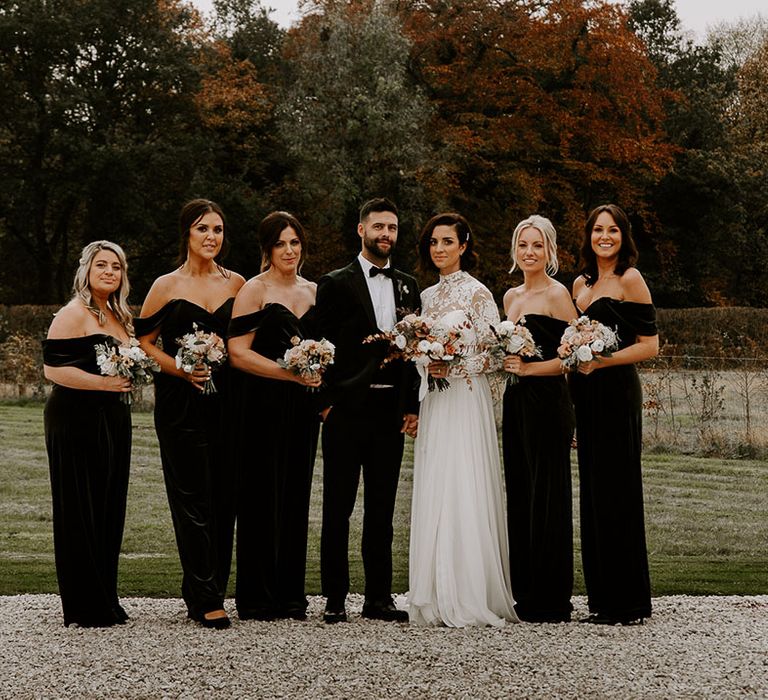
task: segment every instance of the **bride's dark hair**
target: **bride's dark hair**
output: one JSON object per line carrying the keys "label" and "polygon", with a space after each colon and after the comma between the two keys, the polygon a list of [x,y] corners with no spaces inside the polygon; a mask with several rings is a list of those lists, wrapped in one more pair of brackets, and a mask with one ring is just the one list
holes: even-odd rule
{"label": "bride's dark hair", "polygon": [[426,224],[421,232],[418,244],[419,260],[419,269],[424,272],[428,272],[438,270],[431,259],[430,250],[430,240],[435,228],[439,226],[449,226],[454,228],[460,245],[466,244],[466,248],[460,258],[460,270],[471,270],[476,266],[478,257],[474,250],[474,235],[468,221],[460,214],[453,212],[445,212],[432,217]]}

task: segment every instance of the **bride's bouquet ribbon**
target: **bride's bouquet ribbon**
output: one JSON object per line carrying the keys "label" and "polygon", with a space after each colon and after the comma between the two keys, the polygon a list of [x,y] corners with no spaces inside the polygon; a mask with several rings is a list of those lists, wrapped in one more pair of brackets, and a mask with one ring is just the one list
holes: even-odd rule
{"label": "bride's bouquet ribbon", "polygon": [[419,402],[423,401],[429,390],[429,376],[427,368],[427,365],[418,363],[417,362],[416,367],[420,380],[418,395]]}

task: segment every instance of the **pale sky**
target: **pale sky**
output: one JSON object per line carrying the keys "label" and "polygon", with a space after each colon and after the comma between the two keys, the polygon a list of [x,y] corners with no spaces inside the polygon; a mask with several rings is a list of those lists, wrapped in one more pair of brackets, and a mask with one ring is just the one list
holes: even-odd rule
{"label": "pale sky", "polygon": [[[742,17],[749,17],[760,14],[768,18],[768,0],[676,0],[676,7],[684,28],[694,32],[697,39],[701,40],[705,38],[706,30],[708,25],[713,25],[725,20],[732,21]],[[287,26],[298,17],[297,0],[263,0],[264,5],[274,9],[272,17],[281,26]],[[205,12],[210,12],[212,7],[212,0],[191,0],[195,5]]]}

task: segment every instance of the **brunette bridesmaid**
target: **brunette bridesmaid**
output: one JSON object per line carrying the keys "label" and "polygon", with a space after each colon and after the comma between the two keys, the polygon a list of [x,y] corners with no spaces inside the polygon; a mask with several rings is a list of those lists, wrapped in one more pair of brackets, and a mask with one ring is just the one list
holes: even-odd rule
{"label": "brunette bridesmaid", "polygon": [[131,390],[130,379],[100,375],[95,345],[117,345],[127,343],[132,332],[126,257],[119,245],[106,241],[94,241],[83,248],[73,287],[73,298],[55,316],[43,345],[44,374],[54,385],[45,407],[45,440],[49,461],[52,495],[55,562],[65,625],[76,624],[83,627],[104,627],[123,623],[129,618],[117,599],[118,562],[125,520],[132,433],[130,408],[119,396]]}
{"label": "brunette bridesmaid", "polygon": [[[180,267],[158,278],[151,287],[136,323],[136,331],[142,346],[160,364],[161,372],[156,378],[155,420],[167,493],[183,572],[182,594],[187,606],[189,617],[205,627],[220,629],[228,627],[230,622],[223,606],[231,562],[234,522],[234,477],[227,438],[229,387],[229,373],[226,365],[214,371],[200,364],[188,372],[176,366],[177,339],[197,328],[225,338],[235,296],[245,281],[241,276],[223,267],[219,261],[226,243],[224,214],[217,204],[204,198],[186,203],[180,214]],[[213,377],[217,392],[212,394],[203,394],[204,384]]]}
{"label": "brunette bridesmaid", "polygon": [[617,330],[620,349],[611,356],[580,365],[572,378],[571,386],[576,410],[579,465],[582,557],[590,615],[582,621],[598,624],[637,624],[651,615],[651,595],[645,534],[641,461],[642,423],[642,391],[635,363],[655,357],[659,346],[655,310],[649,290],[641,274],[634,266],[638,255],[625,211],[613,204],[598,206],[591,212],[585,225],[582,249],[583,271],[574,283],[573,296],[578,312]]}
{"label": "brunette bridesmaid", "polygon": [[258,233],[262,254],[262,272],[248,281],[237,295],[230,325],[228,347],[238,386],[235,447],[238,474],[237,557],[236,605],[240,619],[270,620],[277,618],[305,619],[307,603],[304,587],[311,483],[320,422],[307,387],[319,387],[320,379],[303,379],[276,363],[292,345],[292,339],[306,337],[304,318],[315,302],[316,285],[299,275],[307,250],[306,234],[300,222],[288,212],[274,211],[261,222]]}
{"label": "brunette bridesmaid", "polygon": [[505,392],[503,414],[503,449],[506,484],[512,590],[516,603],[515,610],[521,620],[532,622],[568,622],[572,612],[573,558],[572,504],[570,454],[575,421],[573,407],[557,353],[560,339],[567,325],[576,315],[567,289],[551,277],[558,271],[556,231],[549,219],[534,214],[519,223],[513,232],[511,245],[512,271],[519,268],[525,277],[522,285],[507,290],[503,303],[508,320],[526,325],[540,351],[540,357],[526,358],[510,355],[505,358],[504,369],[519,378]]}

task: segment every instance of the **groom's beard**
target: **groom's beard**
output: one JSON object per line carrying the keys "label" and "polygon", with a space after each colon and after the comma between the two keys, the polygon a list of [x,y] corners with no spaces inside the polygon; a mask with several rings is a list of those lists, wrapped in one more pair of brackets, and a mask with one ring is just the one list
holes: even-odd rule
{"label": "groom's beard", "polygon": [[[384,261],[388,260],[396,245],[396,241],[384,236],[380,236],[372,239],[364,236],[363,243],[364,247],[374,256]],[[384,248],[380,247],[380,241],[387,241],[390,245]]]}

